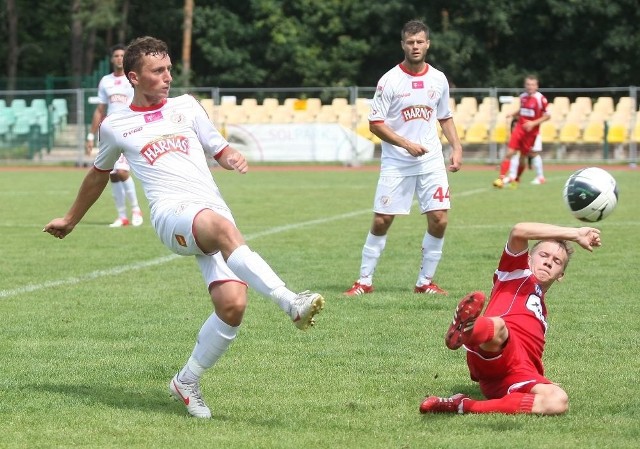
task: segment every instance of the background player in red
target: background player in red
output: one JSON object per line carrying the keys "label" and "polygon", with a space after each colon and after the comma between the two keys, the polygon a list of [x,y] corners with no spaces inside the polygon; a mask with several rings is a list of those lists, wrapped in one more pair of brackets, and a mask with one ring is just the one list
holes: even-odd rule
{"label": "background player in red", "polygon": [[[514,115],[518,120],[511,134],[507,151],[500,165],[500,176],[492,183],[496,187],[501,188],[518,179],[525,167],[526,158],[533,148],[539,133],[540,124],[550,119],[547,109],[548,101],[538,90],[539,85],[537,77],[533,75],[526,75],[524,84],[525,90],[520,96],[520,108],[518,113]],[[513,158],[514,154],[519,154],[519,159]]]}
{"label": "background player in red", "polygon": [[[563,227],[540,223],[519,223],[512,228],[497,269],[494,274],[491,296],[485,312],[481,315],[485,297],[482,292],[472,292],[460,301],[445,337],[447,347],[454,350],[464,345],[467,352],[467,363],[472,380],[477,381],[486,400],[474,400],[460,393],[448,398],[433,396],[426,397],[420,407],[421,413],[449,412],[454,413],[531,413],[549,415],[562,414],[568,410],[568,396],[562,388],[545,377],[542,359],[547,327],[547,310],[545,304],[545,294],[553,283],[562,278],[572,253],[571,240],[589,251],[601,245],[600,230],[589,227]],[[529,239],[539,241],[528,251]]]}

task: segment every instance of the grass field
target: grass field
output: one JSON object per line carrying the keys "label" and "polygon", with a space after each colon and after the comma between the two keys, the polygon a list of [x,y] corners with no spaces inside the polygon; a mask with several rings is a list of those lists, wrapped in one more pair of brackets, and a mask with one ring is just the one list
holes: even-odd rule
{"label": "grass field", "polygon": [[215,417],[211,420],[190,419],[182,405],[169,399],[167,383],[188,358],[200,326],[212,310],[195,259],[175,257],[161,245],[147,221],[141,228],[109,229],[115,210],[108,190],[71,235],[61,242],[40,231],[45,223],[68,210],[85,170],[0,171],[0,252],[0,448],[41,447],[399,448],[640,448],[640,417],[638,394],[640,329],[637,273],[640,230],[640,175],[636,170],[612,170],[621,191],[618,209],[601,224],[603,247],[591,254],[578,248],[564,279],[548,293],[549,325],[545,361],[548,377],[561,384],[570,396],[571,410],[562,417],[483,415],[419,415],[418,406],[425,395],[464,392],[478,398],[479,388],[469,380],[463,352],[446,350],[442,338],[459,297],[474,289],[490,291],[492,274],[511,225],[518,221],[540,221],[579,226],[562,204],[561,189],[571,170],[549,170],[547,185],[529,186],[530,171],[519,190],[492,190],[493,171],[469,169],[451,176],[453,203],[443,256],[435,279],[450,294],[447,298],[413,295],[425,219],[416,213],[396,220],[377,271],[374,294],[352,299],[340,295],[357,277],[361,250],[371,219],[370,207],[378,172],[372,170],[306,171],[255,170],[244,176],[216,170],[215,177],[251,247],[260,253],[295,291],[309,289],[322,292],[328,302],[314,329],[300,333],[274,304],[253,292],[241,331],[226,356],[203,378],[202,389]]}

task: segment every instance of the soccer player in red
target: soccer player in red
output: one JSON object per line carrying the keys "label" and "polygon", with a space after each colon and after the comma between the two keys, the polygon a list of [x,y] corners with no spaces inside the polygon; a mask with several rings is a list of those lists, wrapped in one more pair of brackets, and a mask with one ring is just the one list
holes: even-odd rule
{"label": "soccer player in red", "polygon": [[[563,227],[540,223],[519,223],[513,227],[493,278],[493,287],[487,308],[482,315],[485,298],[483,292],[473,292],[464,297],[456,308],[453,321],[446,334],[445,341],[448,348],[455,350],[462,346],[467,350],[467,363],[471,378],[478,383],[486,400],[476,400],[460,393],[448,398],[432,396],[426,397],[420,407],[420,413],[530,413],[546,415],[562,414],[568,410],[568,396],[562,388],[545,377],[542,359],[547,328],[545,294],[555,281],[562,279],[573,250],[569,242],[574,242],[589,251],[601,245],[600,230],[589,227]],[[540,240],[528,250],[528,240]]]}
{"label": "soccer player in red", "polygon": [[[524,84],[525,92],[520,95],[520,108],[517,114],[517,122],[511,134],[506,152],[500,166],[500,177],[493,182],[494,187],[501,188],[516,181],[524,169],[527,157],[534,147],[541,123],[551,118],[547,111],[548,101],[538,90],[539,83],[537,77],[533,75],[526,75]],[[519,154],[519,158],[513,158],[514,154]],[[536,159],[536,163],[541,163],[541,159]]]}

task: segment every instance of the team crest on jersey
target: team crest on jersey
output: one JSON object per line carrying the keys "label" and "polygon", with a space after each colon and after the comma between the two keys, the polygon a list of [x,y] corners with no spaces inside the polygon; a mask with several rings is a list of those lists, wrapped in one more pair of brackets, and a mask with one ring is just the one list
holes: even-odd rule
{"label": "team crest on jersey", "polygon": [[439,96],[438,92],[436,90],[430,89],[427,92],[427,94],[428,98],[432,100],[436,100]]}
{"label": "team crest on jersey", "polygon": [[180,124],[184,122],[185,120],[185,115],[179,112],[174,112],[170,117],[170,121],[175,124]]}
{"label": "team crest on jersey", "polygon": [[413,105],[402,110],[401,114],[405,122],[417,119],[421,119],[429,121],[433,112],[432,108],[426,105]]}
{"label": "team crest on jersey", "polygon": [[169,153],[178,152],[186,154],[189,154],[189,142],[187,137],[179,135],[166,135],[152,141],[143,147],[140,153],[145,160],[151,165],[152,165],[162,156]]}

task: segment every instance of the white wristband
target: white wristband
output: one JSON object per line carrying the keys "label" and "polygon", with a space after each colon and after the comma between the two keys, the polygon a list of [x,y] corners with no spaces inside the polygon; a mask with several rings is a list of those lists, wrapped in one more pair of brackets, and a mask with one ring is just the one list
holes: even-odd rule
{"label": "white wristband", "polygon": [[89,132],[86,137],[87,141],[92,141],[92,143],[95,139],[95,137],[93,133]]}

